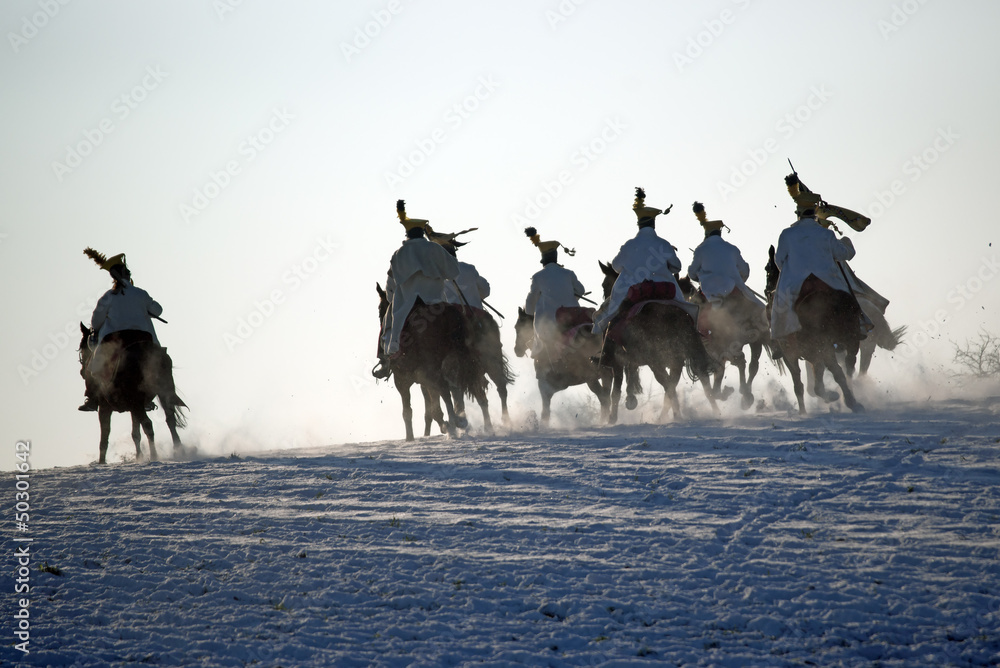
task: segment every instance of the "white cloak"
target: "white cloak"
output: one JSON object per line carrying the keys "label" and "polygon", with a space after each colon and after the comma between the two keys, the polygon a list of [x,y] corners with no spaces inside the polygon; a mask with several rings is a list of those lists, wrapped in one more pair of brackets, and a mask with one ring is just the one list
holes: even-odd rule
{"label": "white cloak", "polygon": [[713,235],[706,238],[694,251],[693,260],[687,271],[688,276],[691,280],[698,281],[702,292],[711,304],[717,307],[721,305],[722,301],[736,289],[749,301],[763,307],[764,303],[748,288],[745,282],[750,276],[750,266],[744,259],[736,246],[724,240],[719,235]]}
{"label": "white cloak", "polygon": [[118,292],[108,291],[100,298],[93,313],[91,323],[92,329],[97,332],[97,338],[99,342],[111,333],[128,330],[135,330],[147,332],[152,335],[154,343],[159,344],[151,318],[162,314],[162,308],[146,291],[132,285],[126,281],[122,281],[124,289]]}
{"label": "white cloak", "polygon": [[585,289],[578,279],[574,272],[552,261],[532,276],[530,289],[526,299],[524,311],[528,314],[534,316],[534,328],[536,344],[533,351],[537,357],[540,350],[550,341],[554,341],[560,336],[555,312],[562,307],[579,307],[578,297],[585,293]]}
{"label": "white cloak", "polygon": [[406,239],[391,258],[386,287],[387,295],[391,301],[383,328],[383,350],[388,356],[398,352],[401,330],[418,297],[426,304],[445,302],[445,284],[448,279],[457,279],[460,270],[457,260],[439,245],[424,238]]}
{"label": "white cloak", "polygon": [[[490,284],[478,272],[472,264],[458,261],[460,272],[457,278],[453,281],[448,281],[445,286],[445,302],[461,305],[466,305],[483,310],[483,300],[490,295]],[[461,291],[461,296],[456,289],[456,285]]]}
{"label": "white cloak", "polygon": [[850,292],[841,263],[851,259],[856,252],[849,238],[838,239],[832,230],[827,229],[811,218],[803,218],[784,230],[780,235],[775,255],[775,261],[781,273],[776,288],[771,316],[771,333],[773,338],[783,338],[796,332],[802,328],[793,307],[798,298],[803,283],[811,273],[834,289]]}
{"label": "white cloak", "polygon": [[657,235],[653,227],[640,228],[636,236],[624,243],[611,263],[612,268],[619,273],[609,296],[595,314],[594,332],[603,334],[610,322],[617,313],[626,297],[630,287],[647,280],[673,283],[676,291],[676,301],[686,302],[673,274],[679,272],[682,266],[671,244]]}

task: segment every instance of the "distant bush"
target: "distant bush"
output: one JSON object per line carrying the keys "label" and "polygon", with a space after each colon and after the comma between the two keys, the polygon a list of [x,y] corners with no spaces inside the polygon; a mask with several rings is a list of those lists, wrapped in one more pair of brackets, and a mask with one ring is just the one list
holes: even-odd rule
{"label": "distant bush", "polygon": [[964,346],[954,343],[954,363],[958,365],[961,373],[979,378],[1000,377],[1000,336],[991,333],[981,329],[978,338],[966,340]]}

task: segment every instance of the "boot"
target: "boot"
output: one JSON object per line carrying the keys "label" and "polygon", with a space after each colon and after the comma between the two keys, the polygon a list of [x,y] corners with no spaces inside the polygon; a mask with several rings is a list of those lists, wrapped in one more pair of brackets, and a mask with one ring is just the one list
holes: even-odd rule
{"label": "boot", "polygon": [[385,356],[380,356],[378,365],[372,369],[371,374],[377,379],[386,379],[390,377],[391,373],[391,368],[388,360]]}
{"label": "boot", "polygon": [[78,407],[78,410],[86,412],[97,411],[99,407],[97,400],[90,397],[86,397],[85,403]]}

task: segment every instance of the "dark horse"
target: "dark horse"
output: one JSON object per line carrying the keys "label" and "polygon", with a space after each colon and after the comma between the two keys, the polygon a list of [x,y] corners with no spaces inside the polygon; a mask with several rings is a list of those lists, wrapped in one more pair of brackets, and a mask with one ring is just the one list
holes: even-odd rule
{"label": "dark horse", "polygon": [[[861,340],[860,325],[861,310],[857,300],[852,294],[833,288],[811,274],[803,284],[798,298],[793,307],[802,328],[790,336],[779,340],[780,358],[790,370],[800,413],[805,415],[804,391],[798,359],[811,363],[815,371],[813,393],[828,402],[836,401],[840,395],[833,391],[826,391],[823,382],[824,371],[829,370],[842,391],[845,405],[855,412],[863,412],[864,408],[855,398],[845,373],[837,359],[838,353],[844,353],[851,368],[857,357]],[[769,248],[769,261],[766,266],[767,279],[768,315],[770,316],[780,272],[775,262],[775,249],[773,245]]]}
{"label": "dark horse", "polygon": [[[745,411],[754,404],[752,385],[759,368],[759,362],[763,349],[767,348],[770,354],[770,330],[761,305],[753,303],[736,291],[724,300],[720,308],[704,306],[707,301],[701,291],[696,289],[690,279],[686,276],[677,280],[688,301],[701,305],[699,327],[710,331],[705,346],[711,362],[710,371],[714,377],[712,393],[717,400],[727,400],[732,391],[731,387],[722,388],[727,360],[739,370],[741,406]],[[743,349],[746,345],[750,348],[749,368]]]}
{"label": "dark horse", "polygon": [[[425,401],[425,412],[438,421],[443,430],[452,435],[468,426],[467,420],[456,408],[453,396],[462,397],[467,394],[476,398],[484,410],[484,422],[488,429],[491,425],[486,396],[485,369],[474,348],[475,336],[472,324],[458,305],[444,303],[426,304],[418,298],[406,319],[400,337],[400,348],[398,354],[390,358],[390,367],[402,402],[406,441],[414,440],[410,389],[413,384],[420,384]],[[380,297],[379,312],[382,319],[389,306],[385,291],[377,284]],[[445,405],[449,420],[445,420],[440,407],[441,400]],[[430,416],[425,425],[429,433]]]}
{"label": "dark horse", "polygon": [[[604,362],[609,364],[612,383],[611,396],[611,423],[617,420],[617,408],[621,393],[622,375],[626,380],[626,408],[633,409],[637,404],[636,395],[642,391],[638,370],[642,366],[648,366],[665,391],[660,420],[664,420],[672,407],[675,418],[680,416],[680,407],[676,389],[685,365],[689,364],[691,375],[700,381],[714,413],[719,411],[708,380],[709,358],[693,319],[685,310],[671,303],[672,297],[648,299],[630,297],[622,304],[619,314],[609,326],[604,346]],[[602,285],[605,299],[610,295],[618,275],[610,264],[599,263],[605,278]],[[634,307],[639,307],[638,312],[630,316],[625,315]]]}
{"label": "dark horse", "polygon": [[[132,438],[136,448],[137,460],[142,456],[140,426],[147,438],[150,460],[157,460],[152,423],[146,412],[154,397],[160,401],[172,439],[175,454],[180,453],[183,447],[176,429],[186,426],[181,409],[187,406],[177,395],[172,375],[172,361],[166,351],[140,333],[125,331],[111,334],[100,344],[101,354],[106,359],[105,367],[111,371],[109,378],[94,379],[95,397],[98,403],[98,414],[101,431],[99,463],[105,464],[109,440],[112,412],[129,412],[132,418]],[[82,375],[87,370],[94,353],[88,344],[92,331],[81,322],[82,337],[79,349]]]}
{"label": "dark horse", "polygon": [[[570,338],[564,341],[563,350],[554,359],[545,354],[534,358],[534,366],[542,401],[541,422],[548,425],[552,397],[557,392],[579,384],[585,384],[597,395],[601,408],[601,421],[607,420],[609,410],[608,390],[600,383],[600,369],[593,359],[600,353],[600,339],[592,333],[589,322],[577,323],[566,333]],[[523,357],[528,349],[535,345],[534,318],[519,307],[515,331],[516,336],[515,353],[518,357]],[[581,314],[586,309],[572,310]]]}

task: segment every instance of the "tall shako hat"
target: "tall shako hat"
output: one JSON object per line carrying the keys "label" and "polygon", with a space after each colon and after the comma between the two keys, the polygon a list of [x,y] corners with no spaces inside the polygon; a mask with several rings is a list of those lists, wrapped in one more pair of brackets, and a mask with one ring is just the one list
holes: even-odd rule
{"label": "tall shako hat", "polygon": [[817,193],[811,192],[805,185],[800,182],[796,173],[793,173],[785,177],[786,186],[790,195],[796,204],[796,214],[800,216],[810,211],[815,214],[818,206],[822,201],[822,197]]}
{"label": "tall shako hat", "polygon": [[119,254],[108,258],[101,253],[89,247],[82,251],[97,264],[101,269],[106,270],[110,273],[113,268],[120,266],[127,268],[126,257],[124,253]]}
{"label": "tall shako hat", "polygon": [[422,219],[412,219],[407,216],[405,209],[405,201],[400,198],[397,202],[397,214],[400,221],[406,230],[408,232],[415,228],[419,228],[424,229],[429,221]]}
{"label": "tall shako hat", "polygon": [[543,255],[549,252],[556,251],[561,245],[569,256],[575,256],[576,250],[569,248],[557,241],[540,241],[540,236],[534,227],[529,227],[524,230],[526,235],[539,250]]}
{"label": "tall shako hat", "polygon": [[653,220],[658,215],[668,213],[672,207],[663,210],[651,207],[645,205],[645,193],[642,187],[635,187],[635,197],[633,209],[637,216],[638,221]]}
{"label": "tall shako hat", "polygon": [[425,233],[428,239],[446,248],[456,249],[467,244],[468,242],[457,241],[456,237],[469,232],[477,230],[479,228],[470,228],[454,233],[444,233],[434,231],[429,223],[424,226]]}
{"label": "tall shako hat", "polygon": [[721,228],[725,226],[722,220],[717,220],[711,221],[707,220],[707,216],[703,204],[699,202],[694,202],[693,207],[693,211],[702,226],[706,232],[709,232],[722,229]]}

